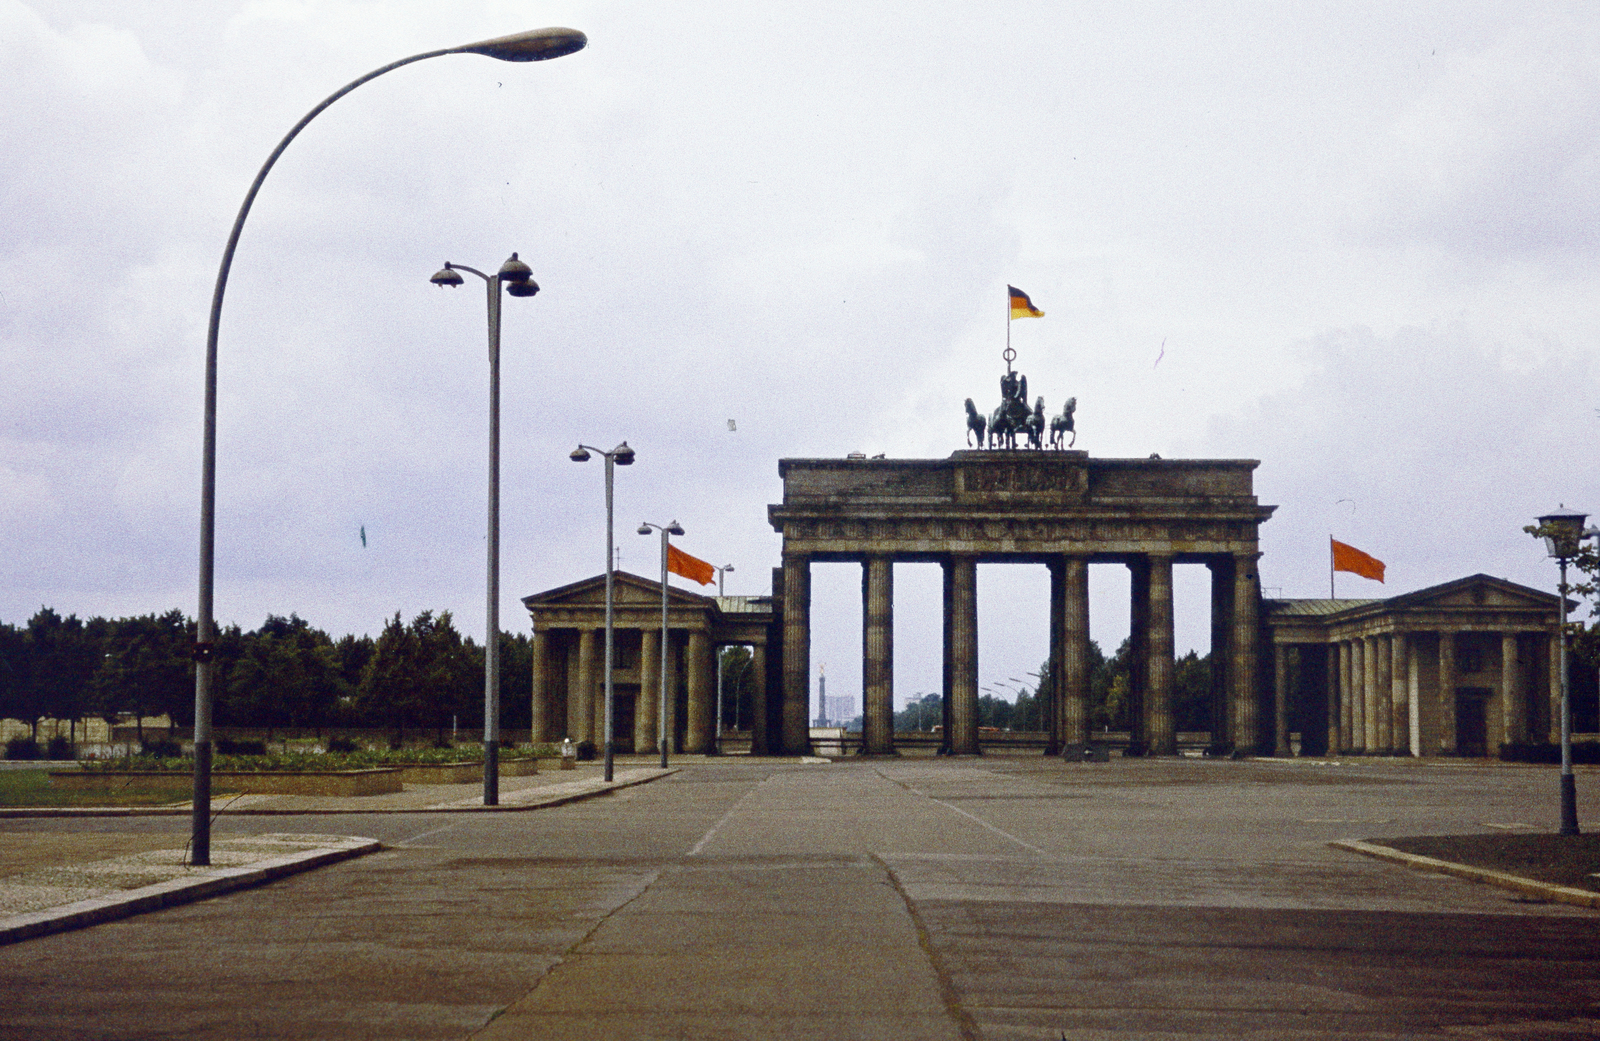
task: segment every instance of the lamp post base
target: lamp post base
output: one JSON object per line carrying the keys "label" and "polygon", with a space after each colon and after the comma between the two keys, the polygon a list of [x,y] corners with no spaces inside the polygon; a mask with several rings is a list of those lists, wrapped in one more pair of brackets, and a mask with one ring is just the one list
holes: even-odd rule
{"label": "lamp post base", "polygon": [[484,750],[484,782],[483,805],[488,806],[498,805],[498,748],[495,742],[486,740]]}
{"label": "lamp post base", "polygon": [[1561,774],[1560,779],[1560,810],[1561,818],[1559,834],[1564,835],[1580,835],[1576,809],[1575,777],[1570,774]]}

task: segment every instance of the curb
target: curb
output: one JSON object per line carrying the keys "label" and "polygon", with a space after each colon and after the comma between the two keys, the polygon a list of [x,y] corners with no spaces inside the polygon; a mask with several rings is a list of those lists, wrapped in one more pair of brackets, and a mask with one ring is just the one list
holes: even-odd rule
{"label": "curb", "polygon": [[187,903],[254,886],[314,868],[378,851],[382,844],[376,840],[352,838],[350,845],[299,852],[237,868],[198,868],[203,877],[174,879],[107,896],[93,898],[0,920],[0,946],[53,933],[68,931]]}
{"label": "curb", "polygon": [[1548,883],[1491,869],[1479,868],[1396,850],[1383,846],[1358,840],[1335,840],[1328,844],[1334,848],[1403,865],[1414,870],[1434,872],[1511,890],[1549,901],[1600,909],[1600,892],[1596,892]]}
{"label": "curb", "polygon": [[[242,808],[229,811],[225,805],[214,813],[214,818],[252,816],[384,815],[409,814],[525,812],[564,805],[655,781],[676,773],[681,768],[670,768],[650,776],[610,782],[597,782],[600,786],[590,790],[564,793],[520,803],[491,806],[442,804],[416,807],[358,807],[279,809]],[[146,807],[33,808],[19,807],[0,808],[0,819],[190,816],[192,811],[188,802],[174,806]]]}

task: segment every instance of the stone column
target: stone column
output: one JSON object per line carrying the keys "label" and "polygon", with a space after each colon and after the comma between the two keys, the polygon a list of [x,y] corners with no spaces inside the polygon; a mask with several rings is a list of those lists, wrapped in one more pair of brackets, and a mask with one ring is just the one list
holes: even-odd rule
{"label": "stone column", "polygon": [[1258,635],[1259,590],[1256,571],[1258,554],[1238,555],[1234,563],[1233,628],[1230,651],[1230,680],[1234,725],[1233,741],[1236,752],[1246,755],[1255,754],[1259,746],[1258,701],[1256,683],[1256,646]]}
{"label": "stone column", "polygon": [[1046,741],[1045,756],[1061,753],[1064,725],[1064,666],[1065,652],[1064,641],[1065,583],[1064,558],[1051,558],[1047,563],[1050,584],[1049,601],[1049,652],[1046,667],[1047,672],[1036,689],[1041,725]]}
{"label": "stone column", "polygon": [[1230,685],[1231,665],[1232,603],[1234,579],[1232,557],[1210,559],[1206,565],[1211,575],[1211,630],[1210,653],[1211,663],[1210,730],[1209,751],[1215,755],[1230,750],[1232,733]]}
{"label": "stone column", "polygon": [[530,741],[535,744],[552,741],[549,722],[551,693],[550,688],[549,631],[536,629],[532,635],[531,702],[531,718]]}
{"label": "stone column", "polygon": [[1382,754],[1379,730],[1379,710],[1378,697],[1379,655],[1376,637],[1362,637],[1363,649],[1363,743],[1366,754]]}
{"label": "stone column", "polygon": [[758,643],[751,647],[751,672],[753,681],[750,720],[751,750],[753,754],[765,754],[769,752],[767,715],[768,707],[767,657],[765,644]]}
{"label": "stone column", "polygon": [[1366,722],[1366,697],[1367,693],[1366,674],[1367,644],[1363,638],[1357,637],[1350,640],[1351,660],[1350,690],[1351,708],[1351,751],[1358,754],[1365,754],[1368,748]]}
{"label": "stone column", "polygon": [[1145,703],[1145,733],[1149,755],[1176,756],[1177,748],[1173,697],[1175,647],[1172,581],[1173,558],[1164,554],[1148,557],[1147,676]]}
{"label": "stone column", "polygon": [[685,751],[690,754],[707,754],[713,748],[714,707],[714,668],[708,634],[699,629],[688,632],[687,649],[687,710]]}
{"label": "stone column", "polygon": [[950,680],[948,741],[951,755],[972,755],[980,753],[977,731],[978,721],[978,667],[976,575],[976,559],[970,556],[955,556],[946,561],[949,593],[945,604],[949,636],[945,651]]}
{"label": "stone column", "polygon": [[1445,631],[1439,635],[1438,722],[1440,752],[1444,754],[1456,754],[1459,750],[1456,727],[1456,683],[1455,632]]}
{"label": "stone column", "polygon": [[681,632],[676,636],[669,630],[667,638],[667,689],[665,731],[670,753],[685,752],[687,737],[680,738],[678,724],[680,717],[679,702],[680,650],[682,638]]}
{"label": "stone column", "polygon": [[601,634],[597,630],[585,628],[579,632],[578,679],[576,697],[569,697],[569,736],[576,742],[595,741],[594,721],[595,717],[595,685],[600,676],[602,665],[597,663],[597,647],[600,643]]}
{"label": "stone column", "polygon": [[1325,648],[1325,686],[1327,701],[1326,725],[1327,729],[1327,742],[1324,755],[1335,756],[1341,751],[1341,735],[1340,658],[1340,644],[1328,644]]}
{"label": "stone column", "polygon": [[635,708],[634,748],[636,754],[659,753],[659,713],[661,698],[660,683],[661,669],[659,628],[652,627],[641,630],[641,641],[639,672],[640,680],[640,693]]}
{"label": "stone column", "polygon": [[1061,626],[1058,636],[1061,646],[1058,692],[1058,715],[1059,737],[1063,749],[1081,746],[1089,740],[1088,708],[1089,702],[1089,614],[1087,560],[1082,557],[1066,557],[1060,564],[1062,592]]}
{"label": "stone column", "polygon": [[783,687],[781,753],[789,755],[805,754],[810,751],[808,713],[810,630],[809,611],[810,603],[809,558],[787,554],[783,560],[783,635],[782,664]]}
{"label": "stone column", "polygon": [[1290,680],[1289,646],[1275,642],[1273,646],[1274,665],[1274,755],[1278,757],[1288,757],[1290,753],[1288,719],[1289,686]]}
{"label": "stone column", "polygon": [[1347,640],[1340,640],[1337,646],[1339,676],[1338,681],[1339,711],[1339,742],[1334,746],[1340,754],[1348,754],[1354,750],[1353,731],[1352,661],[1353,657],[1351,642]]}
{"label": "stone column", "polygon": [[1407,685],[1406,699],[1408,715],[1408,749],[1413,757],[1423,756],[1421,718],[1422,714],[1420,662],[1416,640],[1408,634],[1406,641]]}
{"label": "stone column", "polygon": [[1546,657],[1548,664],[1549,716],[1548,739],[1551,744],[1560,744],[1561,664],[1561,644],[1558,631],[1541,636],[1547,650]]}
{"label": "stone column", "polygon": [[1409,668],[1409,641],[1406,632],[1396,632],[1390,638],[1390,748],[1391,754],[1401,755],[1410,754]]}
{"label": "stone column", "polygon": [[1511,744],[1524,743],[1527,739],[1526,714],[1520,672],[1517,666],[1518,650],[1518,640],[1515,632],[1506,632],[1501,634],[1501,701],[1504,742]]}
{"label": "stone column", "polygon": [[863,610],[863,734],[864,753],[871,755],[888,755],[894,752],[893,729],[893,610],[892,559],[884,556],[873,556],[864,561],[862,580]]}
{"label": "stone column", "polygon": [[1372,704],[1375,709],[1377,742],[1375,750],[1380,754],[1389,755],[1393,750],[1393,679],[1392,636],[1385,634],[1373,638],[1376,652],[1375,689]]}
{"label": "stone column", "polygon": [[1148,558],[1140,556],[1129,561],[1130,585],[1129,684],[1127,713],[1129,736],[1128,755],[1145,755],[1149,750],[1149,736],[1146,727],[1146,705],[1150,674],[1150,566]]}

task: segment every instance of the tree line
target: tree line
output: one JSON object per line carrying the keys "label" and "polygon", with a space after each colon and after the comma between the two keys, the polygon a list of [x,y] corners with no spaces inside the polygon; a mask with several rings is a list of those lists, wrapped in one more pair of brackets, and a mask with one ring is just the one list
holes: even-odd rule
{"label": "tree line", "polygon": [[[1125,639],[1115,654],[1108,659],[1095,641],[1089,643],[1089,686],[1088,723],[1092,732],[1129,730],[1129,683],[1132,643]],[[1173,708],[1177,731],[1202,731],[1210,728],[1211,657],[1192,650],[1176,660],[1173,681]],[[1043,729],[1043,704],[1050,696],[1052,683],[1047,660],[1036,673],[1044,678],[1037,688],[1021,690],[1014,701],[984,693],[979,699],[979,726],[998,730],[1037,731]],[[940,693],[926,694],[894,715],[894,729],[899,732],[928,731],[942,724]],[[851,726],[860,729],[859,717]]]}
{"label": "tree line", "polygon": [[[392,730],[400,741],[408,731],[434,730],[440,737],[452,726],[482,733],[484,649],[456,629],[450,612],[425,611],[406,623],[397,611],[378,637],[345,635],[336,639],[295,615],[270,617],[254,631],[232,625],[219,630],[214,652],[213,721],[218,726],[276,729],[382,728]],[[175,726],[190,727],[193,719],[195,621],[178,611],[118,618],[64,616],[43,607],[23,626],[0,622],[0,716],[32,723],[36,739],[38,720],[167,716]],[[528,635],[499,633],[501,726],[529,727],[532,648]]]}

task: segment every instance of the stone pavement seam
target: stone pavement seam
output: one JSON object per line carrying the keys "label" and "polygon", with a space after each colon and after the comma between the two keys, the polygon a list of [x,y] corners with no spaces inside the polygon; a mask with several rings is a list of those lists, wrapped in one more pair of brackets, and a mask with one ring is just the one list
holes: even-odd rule
{"label": "stone pavement seam", "polygon": [[871,857],[885,873],[894,889],[904,904],[913,924],[919,945],[932,968],[946,1012],[955,1024],[965,1041],[977,1041],[979,1033],[975,1020],[962,1004],[957,990],[949,975],[947,968],[932,942],[929,932],[914,902],[904,888],[891,866],[876,853],[870,853]]}
{"label": "stone pavement seam", "polygon": [[567,962],[571,956],[589,942],[601,928],[615,916],[646,894],[660,879],[662,872],[658,870],[651,874],[648,881],[632,896],[596,919],[592,926],[548,965],[527,990],[491,1014],[481,1027],[467,1035],[467,1041],[482,1038],[492,1041],[496,1038],[525,1037],[524,1028],[515,1023],[517,1017],[514,1011],[518,1005],[529,1002],[555,971]]}
{"label": "stone pavement seam", "polygon": [[[200,900],[264,883],[321,866],[377,851],[382,845],[376,840],[357,837],[318,836],[318,846],[240,866],[191,867],[177,863],[163,872],[174,875],[164,881],[0,919],[0,946],[36,937],[72,930]],[[8,883],[22,883],[26,875],[0,882],[0,890]],[[255,843],[273,836],[254,836]],[[133,859],[111,857],[112,861]]]}
{"label": "stone pavement seam", "polygon": [[1550,901],[1600,909],[1600,893],[1540,881],[1491,869],[1480,868],[1410,853],[1359,840],[1335,840],[1328,844],[1334,848],[1400,864],[1415,870],[1434,872],[1511,890]]}
{"label": "stone pavement seam", "polygon": [[[637,770],[638,776],[624,777],[611,782],[587,781],[562,782],[560,786],[584,786],[548,795],[534,796],[520,802],[486,807],[471,800],[414,807],[370,807],[361,805],[362,797],[329,799],[340,804],[335,806],[290,808],[224,807],[213,818],[247,816],[306,816],[348,814],[381,815],[396,814],[525,812],[564,805],[654,781],[676,773],[679,768]],[[19,807],[0,808],[0,819],[71,818],[159,816],[190,816],[192,811],[188,803],[156,807],[90,807],[86,808],[52,807],[39,808]]]}

